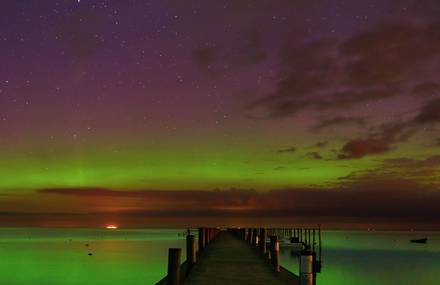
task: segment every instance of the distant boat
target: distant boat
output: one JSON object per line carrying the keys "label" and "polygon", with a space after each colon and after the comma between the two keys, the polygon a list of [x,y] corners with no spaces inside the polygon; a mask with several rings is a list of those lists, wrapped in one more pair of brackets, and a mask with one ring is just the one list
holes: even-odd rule
{"label": "distant boat", "polygon": [[412,243],[423,243],[423,244],[427,243],[428,238],[427,240],[427,238],[423,238],[419,239],[413,239],[409,241]]}
{"label": "distant boat", "polygon": [[[292,249],[301,250],[305,249],[304,248],[304,244],[303,243],[296,240],[289,239],[287,238],[283,238],[285,239],[280,239],[279,242],[280,247],[288,247]],[[270,245],[270,241],[266,241],[266,243],[269,247]]]}

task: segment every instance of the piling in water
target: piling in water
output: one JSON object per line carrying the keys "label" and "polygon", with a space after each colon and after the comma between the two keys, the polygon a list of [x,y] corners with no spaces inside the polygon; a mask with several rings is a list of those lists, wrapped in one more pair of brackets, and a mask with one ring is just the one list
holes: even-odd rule
{"label": "piling in water", "polygon": [[195,239],[194,235],[188,235],[186,240],[187,252],[187,270],[186,274],[188,274],[196,262],[196,254],[195,243]]}
{"label": "piling in water", "polygon": [[204,236],[205,242],[204,240],[205,246],[205,247],[208,246],[209,242],[209,230],[207,228],[203,228],[204,230]]}
{"label": "piling in water", "polygon": [[205,239],[204,234],[205,232],[203,228],[199,228],[198,231],[198,247],[199,253],[204,250],[205,244]]}
{"label": "piling in water", "polygon": [[257,245],[257,230],[258,229],[254,228],[252,230],[252,245],[255,246]]}
{"label": "piling in water", "polygon": [[262,228],[261,230],[260,228],[260,237],[259,246],[263,254],[266,254],[266,229]]}
{"label": "piling in water", "polygon": [[180,269],[181,249],[179,248],[171,248],[169,249],[168,262],[168,272],[167,285],[180,285]]}
{"label": "piling in water", "polygon": [[307,249],[300,252],[300,285],[313,285],[313,254],[311,250]]}
{"label": "piling in water", "polygon": [[274,267],[276,272],[280,272],[280,265],[279,246],[279,241],[277,236],[271,236],[270,239],[270,250],[271,254],[270,255],[271,263]]}

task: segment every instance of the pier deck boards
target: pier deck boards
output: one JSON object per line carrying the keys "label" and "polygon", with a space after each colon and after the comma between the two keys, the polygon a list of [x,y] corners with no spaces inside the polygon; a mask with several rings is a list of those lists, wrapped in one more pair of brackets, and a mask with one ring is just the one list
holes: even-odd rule
{"label": "pier deck boards", "polygon": [[288,284],[292,285],[299,284],[298,277],[282,268],[280,273],[275,272],[267,259],[263,258],[257,250],[245,242],[237,238],[230,233],[224,231],[220,232],[197,262],[186,279],[183,284],[186,285],[227,284],[233,285],[237,284],[244,285],[283,285]]}

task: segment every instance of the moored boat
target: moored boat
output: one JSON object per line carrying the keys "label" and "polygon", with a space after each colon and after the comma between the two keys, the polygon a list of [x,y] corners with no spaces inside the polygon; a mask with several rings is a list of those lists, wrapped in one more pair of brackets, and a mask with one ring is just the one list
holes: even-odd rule
{"label": "moored boat", "polygon": [[412,243],[427,243],[428,238],[427,240],[427,238],[423,238],[419,239],[413,239],[409,241]]}

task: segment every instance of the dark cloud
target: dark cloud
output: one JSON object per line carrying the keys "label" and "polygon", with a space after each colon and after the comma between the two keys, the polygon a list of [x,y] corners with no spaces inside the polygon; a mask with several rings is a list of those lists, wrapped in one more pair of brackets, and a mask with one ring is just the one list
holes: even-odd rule
{"label": "dark cloud", "polygon": [[421,160],[410,158],[400,158],[390,159],[384,160],[383,164],[383,168],[388,170],[389,172],[393,171],[394,173],[389,174],[401,175],[409,179],[410,178],[415,179],[419,181],[425,180],[427,177],[431,184],[435,181],[438,170],[440,166],[440,155],[434,155]]}
{"label": "dark cloud", "polygon": [[381,125],[378,127],[371,130],[369,135],[365,138],[351,140],[344,144],[342,148],[339,152],[338,159],[358,159],[368,155],[374,155],[383,154],[392,151],[395,147],[396,144],[404,142],[410,139],[417,133],[418,129],[412,122],[410,119],[409,121],[397,122]]}
{"label": "dark cloud", "polygon": [[[75,196],[85,199],[89,199],[93,196],[101,201],[107,197],[118,199],[125,197],[143,198],[142,201],[154,200],[159,207],[151,211],[146,205],[144,209],[122,211],[113,214],[122,215],[130,215],[142,217],[157,216],[174,216],[178,214],[184,217],[207,215],[212,216],[229,216],[233,217],[242,216],[277,217],[295,216],[308,217],[357,217],[367,220],[379,217],[385,220],[392,218],[404,219],[409,218],[420,221],[424,219],[435,220],[440,218],[437,208],[440,201],[440,192],[427,185],[418,183],[412,180],[388,178],[382,176],[371,179],[372,173],[353,175],[344,179],[345,183],[335,188],[298,188],[282,189],[265,192],[238,189],[228,190],[202,191],[195,190],[171,191],[152,191],[148,190],[136,191],[120,191],[101,188],[97,189],[46,189],[38,191],[40,195]],[[430,158],[425,161],[418,162],[412,161],[404,161],[405,165],[410,163],[412,168],[416,168],[416,163],[438,165],[438,159]],[[402,163],[397,161],[385,162],[393,164]],[[88,190],[91,194],[85,194]]]}
{"label": "dark cloud", "polygon": [[439,98],[426,103],[420,110],[419,114],[415,117],[414,122],[418,124],[428,124],[439,123],[440,121],[440,98]]}
{"label": "dark cloud", "polygon": [[339,159],[350,159],[361,158],[368,155],[384,154],[392,150],[394,145],[408,140],[414,136],[419,130],[421,126],[425,128],[428,126],[436,124],[440,122],[440,99],[434,99],[423,104],[415,117],[402,121],[397,121],[393,123],[384,124],[372,130],[366,139],[356,139],[348,141],[342,148],[338,156]]}
{"label": "dark cloud", "polygon": [[290,148],[281,149],[276,152],[279,153],[292,153],[296,152],[297,148],[296,150],[296,147],[288,147]]}
{"label": "dark cloud", "polygon": [[151,201],[171,200],[175,199],[183,206],[187,205],[193,201],[197,201],[200,205],[194,204],[193,206],[198,207],[203,204],[206,205],[210,202],[221,205],[237,206],[246,202],[246,200],[253,196],[254,190],[241,190],[236,193],[234,189],[221,191],[219,190],[208,191],[196,190],[179,190],[174,191],[170,190],[166,191],[160,190],[134,190],[132,191],[112,190],[104,188],[50,188],[46,189],[40,189],[37,193],[44,194],[53,194],[81,197],[92,197],[133,198]]}
{"label": "dark cloud", "polygon": [[376,128],[371,130],[367,140],[377,141],[384,145],[388,145],[388,150],[391,150],[392,146],[398,143],[406,142],[414,136],[419,131],[422,126],[425,129],[440,122],[440,98],[426,102],[419,108],[415,117],[400,121],[396,121],[392,123],[384,124]]}
{"label": "dark cloud", "polygon": [[318,142],[314,145],[319,148],[323,148],[327,146],[328,145],[328,141],[320,141],[322,142]]}
{"label": "dark cloud", "polygon": [[344,126],[347,125],[352,125],[360,127],[366,126],[367,122],[365,118],[355,117],[333,117],[335,118],[325,119],[320,121],[320,122],[311,128],[315,130],[319,131],[327,128]]}
{"label": "dark cloud", "polygon": [[382,140],[372,139],[356,139],[348,142],[343,146],[339,155],[338,156],[339,159],[354,159],[363,158],[364,156],[371,155],[383,154],[389,152],[391,148],[390,142]]}
{"label": "dark cloud", "polygon": [[412,93],[417,96],[430,97],[430,96],[439,95],[440,93],[440,84],[433,82],[423,82],[418,84],[414,87],[414,88]]}
{"label": "dark cloud", "polygon": [[400,87],[408,81],[422,80],[421,72],[424,73],[428,71],[426,66],[430,66],[430,61],[438,59],[440,48],[440,38],[435,30],[438,25],[437,23],[425,24],[416,24],[412,22],[404,21],[394,22],[383,23],[370,30],[354,36],[343,43],[340,47],[342,54],[350,59],[346,67],[348,78],[350,84],[357,87],[368,86],[381,86],[394,85],[398,84]]}
{"label": "dark cloud", "polygon": [[381,23],[369,29],[360,32],[342,41],[325,39],[300,44],[290,45],[281,49],[279,57],[281,67],[274,91],[246,106],[250,112],[262,113],[269,117],[280,117],[293,115],[305,110],[326,111],[359,106],[359,104],[404,95],[415,86],[434,78],[437,73],[435,64],[440,58],[440,22],[421,23],[404,20]]}
{"label": "dark cloud", "polygon": [[375,167],[377,168],[364,171],[354,172],[345,177],[340,177],[343,187],[351,188],[353,184],[355,185],[369,183],[379,184],[384,181],[398,181],[404,179],[408,180],[408,183],[415,185],[413,189],[421,188],[425,188],[427,192],[425,192],[428,196],[431,191],[438,191],[440,188],[440,180],[438,177],[438,169],[440,166],[440,155],[434,155],[421,159],[417,159],[406,157],[400,157],[384,160]]}
{"label": "dark cloud", "polygon": [[305,154],[307,155],[307,156],[311,158],[316,160],[320,160],[323,159],[323,158],[319,152],[309,152]]}
{"label": "dark cloud", "polygon": [[372,136],[377,137],[382,140],[387,141],[391,144],[393,144],[406,141],[410,138],[417,132],[417,128],[416,128],[410,123],[412,122],[404,121],[402,122],[396,122],[388,124],[381,125],[375,132],[373,132]]}

